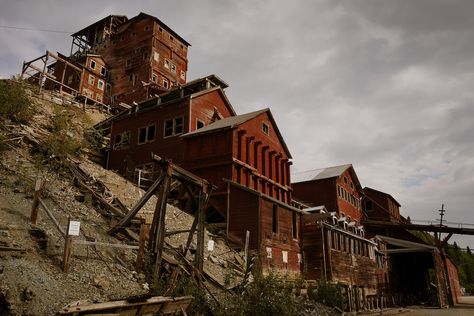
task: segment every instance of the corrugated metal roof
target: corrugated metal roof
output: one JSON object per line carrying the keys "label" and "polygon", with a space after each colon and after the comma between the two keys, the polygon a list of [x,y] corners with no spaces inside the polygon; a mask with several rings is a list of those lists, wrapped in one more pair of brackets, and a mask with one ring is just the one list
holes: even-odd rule
{"label": "corrugated metal roof", "polygon": [[204,127],[183,135],[185,137],[193,136],[205,133],[213,132],[221,129],[232,128],[237,126],[269,110],[267,109],[257,111],[244,114],[225,118],[214,122]]}
{"label": "corrugated metal roof", "polygon": [[291,174],[291,182],[296,183],[309,181],[316,180],[338,177],[345,171],[353,165],[350,164],[346,164],[344,165],[336,166],[325,168],[310,170]]}

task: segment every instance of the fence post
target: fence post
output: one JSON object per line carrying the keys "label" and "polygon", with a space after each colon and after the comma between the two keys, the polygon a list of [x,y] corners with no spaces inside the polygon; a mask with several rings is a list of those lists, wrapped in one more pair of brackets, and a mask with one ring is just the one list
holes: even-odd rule
{"label": "fence post", "polygon": [[36,226],[37,221],[39,205],[39,200],[41,197],[44,189],[45,181],[43,178],[38,177],[36,180],[35,187],[34,199],[33,200],[31,216],[31,223]]}
{"label": "fence post", "polygon": [[63,272],[68,272],[72,250],[72,237],[70,234],[70,224],[71,220],[72,219],[68,218],[68,222],[66,232],[64,249],[63,258]]}

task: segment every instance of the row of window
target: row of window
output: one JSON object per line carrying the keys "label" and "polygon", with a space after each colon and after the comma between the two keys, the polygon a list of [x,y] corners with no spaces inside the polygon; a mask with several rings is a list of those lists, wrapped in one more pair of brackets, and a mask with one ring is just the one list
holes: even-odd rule
{"label": "row of window", "polygon": [[[182,134],[184,132],[183,117],[178,117],[164,121],[163,134],[165,138]],[[137,141],[138,145],[144,144],[146,143],[155,141],[156,137],[156,124],[152,124],[147,126],[139,128],[138,131],[138,137]],[[121,133],[115,134],[114,141],[113,149],[116,150],[127,148],[130,143],[130,131],[126,131]],[[202,122],[198,121],[199,122],[203,124]]]}
{"label": "row of window", "polygon": [[[98,79],[97,84],[97,88],[101,90],[104,90],[105,83],[104,80],[100,79]],[[89,85],[95,86],[95,76],[91,75],[89,75],[88,81]]]}
{"label": "row of window", "polygon": [[[150,30],[151,29],[148,25],[144,27],[144,31],[146,32]],[[133,31],[131,34],[131,36],[132,38],[136,36],[137,36],[137,32]],[[125,40],[125,36],[123,34],[120,38],[120,41],[124,41]],[[175,40],[173,36],[171,35],[169,35],[170,42]],[[161,33],[165,32],[164,31],[162,27],[159,27],[159,32]],[[180,44],[180,48],[183,49],[184,49],[184,46],[181,42]],[[116,44],[116,40],[115,41],[114,39],[113,44]]]}
{"label": "row of window", "polygon": [[[90,60],[90,69],[95,70],[97,65],[96,66],[96,61],[94,60]],[[107,69],[105,67],[101,66],[100,73],[101,75],[106,76],[107,74]]]}
{"label": "row of window", "polygon": [[360,200],[353,195],[349,193],[346,189],[339,185],[337,186],[338,196],[340,197],[357,208],[360,208]]}
{"label": "row of window", "polygon": [[[266,247],[266,257],[269,259],[273,259],[273,249],[270,247]],[[288,263],[288,251],[286,251],[282,250],[282,262],[284,263]],[[301,264],[302,262],[302,257],[300,253],[298,253],[297,256],[297,260],[298,264]]]}
{"label": "row of window", "polygon": [[328,238],[331,242],[331,249],[339,251],[361,256],[368,257],[371,259],[375,259],[375,249],[374,245],[368,243],[360,239],[342,233],[338,231],[332,230],[334,231],[328,231]]}

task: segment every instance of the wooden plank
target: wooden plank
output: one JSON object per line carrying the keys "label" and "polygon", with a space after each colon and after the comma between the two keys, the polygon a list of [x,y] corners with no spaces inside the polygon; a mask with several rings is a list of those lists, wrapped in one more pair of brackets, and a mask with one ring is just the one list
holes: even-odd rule
{"label": "wooden plank", "polygon": [[170,297],[156,296],[150,298],[145,301],[141,302],[129,302],[125,300],[114,301],[98,303],[94,303],[86,305],[81,305],[69,306],[65,307],[59,311],[59,314],[64,315],[71,314],[86,315],[87,313],[94,312],[105,311],[103,312],[112,311],[118,311],[120,315],[120,310],[124,310],[133,307],[137,307],[141,306],[162,304],[166,303],[171,302],[175,303],[174,307],[176,308],[175,310],[167,309],[167,313],[179,312],[181,308],[187,309],[187,308],[194,298],[191,296],[176,297],[174,298]]}
{"label": "wooden plank", "polygon": [[66,233],[57,220],[44,202],[41,198],[38,198],[38,200],[41,205],[50,219],[61,234],[64,238],[66,235]]}
{"label": "wooden plank", "polygon": [[150,187],[146,193],[142,197],[134,206],[126,216],[122,218],[118,224],[111,228],[108,232],[110,234],[114,233],[120,229],[122,227],[128,224],[133,217],[135,216],[151,197],[155,192],[158,187],[160,186],[163,181],[164,175],[161,175]]}
{"label": "wooden plank", "polygon": [[82,188],[89,192],[104,206],[113,213],[118,216],[122,217],[124,214],[121,210],[115,207],[89,187],[78,178],[76,177],[74,182],[81,188]]}
{"label": "wooden plank", "polygon": [[135,270],[139,273],[140,273],[142,269],[143,257],[145,250],[145,246],[146,238],[149,232],[150,226],[150,225],[145,223],[145,221],[143,221],[140,227],[139,244],[139,249],[137,255],[136,263],[135,266]]}
{"label": "wooden plank", "polygon": [[159,280],[163,253],[163,246],[165,234],[165,220],[167,203],[167,199],[169,191],[169,187],[171,180],[172,167],[170,163],[167,163],[167,166],[163,170],[165,171],[163,177],[164,175],[162,186],[161,186],[155,211],[151,230],[153,235],[150,236],[149,241],[154,241],[152,246],[153,252],[156,254],[155,259],[155,264],[153,276],[153,285],[156,286]]}

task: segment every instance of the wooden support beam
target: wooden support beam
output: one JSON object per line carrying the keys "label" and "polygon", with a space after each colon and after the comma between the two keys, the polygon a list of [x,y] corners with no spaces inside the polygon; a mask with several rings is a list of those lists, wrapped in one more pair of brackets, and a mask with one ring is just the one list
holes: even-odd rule
{"label": "wooden support beam", "polygon": [[45,211],[48,216],[51,220],[55,226],[64,238],[66,235],[66,233],[57,220],[44,202],[41,198],[38,198],[39,202]]}
{"label": "wooden support beam", "polygon": [[45,184],[45,180],[42,178],[37,178],[36,180],[35,187],[35,191],[33,200],[31,216],[30,215],[32,225],[36,225],[37,221],[38,211],[39,202],[41,197],[42,196]]}
{"label": "wooden support beam", "polygon": [[155,193],[157,188],[161,185],[163,181],[164,175],[160,175],[160,177],[152,184],[148,190],[133,207],[128,214],[124,217],[113,227],[107,232],[110,234],[112,234],[116,232],[122,227],[126,226],[131,220],[140,210]]}
{"label": "wooden support beam", "polygon": [[443,247],[447,244],[449,240],[452,236],[455,233],[451,232],[442,240],[441,245],[441,247]]}
{"label": "wooden support beam", "polygon": [[151,231],[152,235],[150,236],[149,241],[152,241],[152,249],[155,256],[155,264],[153,278],[153,285],[156,287],[160,276],[162,259],[163,255],[163,248],[165,233],[165,221],[167,202],[167,198],[169,191],[169,187],[171,180],[172,172],[173,168],[169,162],[164,165],[163,172],[164,170],[163,177],[164,175],[162,186],[161,186],[155,211]]}
{"label": "wooden support beam", "polygon": [[194,234],[195,233],[198,221],[198,217],[196,215],[192,224],[192,226],[190,230],[186,244],[184,250],[184,254],[183,252],[184,257],[186,256],[187,252],[188,251],[192,241]]}
{"label": "wooden support beam", "polygon": [[74,183],[79,187],[84,189],[90,193],[104,206],[113,213],[118,216],[122,217],[124,214],[124,212],[110,204],[110,203],[80,180],[78,177],[75,177]]}
{"label": "wooden support beam", "polygon": [[199,203],[197,229],[197,248],[195,258],[195,263],[198,270],[201,274],[203,271],[204,247],[205,220],[206,216],[206,210],[207,206],[212,190],[212,185],[209,190],[207,187],[202,190],[199,195]]}
{"label": "wooden support beam", "polygon": [[135,267],[135,269],[139,274],[142,270],[143,258],[145,250],[145,244],[147,235],[149,232],[150,228],[150,224],[148,223],[144,220],[141,224],[140,229],[139,246]]}
{"label": "wooden support beam", "polygon": [[46,54],[46,55],[42,72],[41,73],[39,83],[39,93],[41,93],[43,85],[43,80],[46,73],[46,70],[48,58],[48,54]]}

